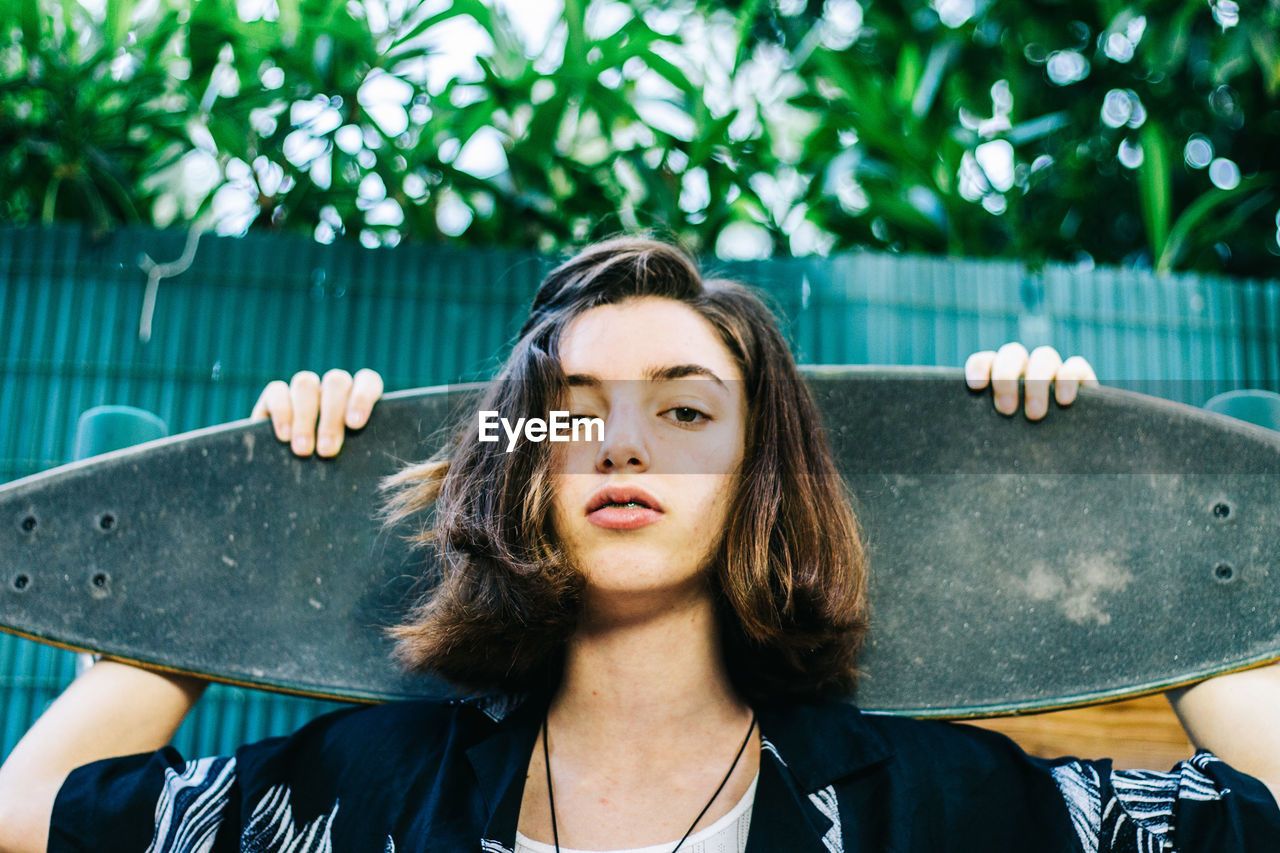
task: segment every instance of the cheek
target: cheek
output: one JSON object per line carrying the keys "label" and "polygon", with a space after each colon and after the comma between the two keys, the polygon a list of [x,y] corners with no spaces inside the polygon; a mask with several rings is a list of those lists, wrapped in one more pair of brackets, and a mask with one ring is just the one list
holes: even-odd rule
{"label": "cheek", "polygon": [[572,441],[565,444],[555,446],[553,458],[553,470],[566,474],[589,474],[594,471],[600,443],[595,441]]}
{"label": "cheek", "polygon": [[699,533],[713,540],[718,539],[727,523],[736,495],[738,477],[736,473],[700,475],[706,482],[704,487],[697,490],[699,497],[692,509],[694,516],[695,526]]}
{"label": "cheek", "polygon": [[571,559],[581,556],[581,550],[585,547],[593,529],[585,516],[584,511],[588,498],[599,484],[598,478],[592,475],[558,473],[551,476],[552,490],[550,519],[554,536],[560,546]]}
{"label": "cheek", "polygon": [[568,523],[572,517],[571,508],[577,500],[574,489],[574,476],[562,474],[553,474],[551,479],[552,487],[552,521],[556,535],[562,538],[570,529]]}

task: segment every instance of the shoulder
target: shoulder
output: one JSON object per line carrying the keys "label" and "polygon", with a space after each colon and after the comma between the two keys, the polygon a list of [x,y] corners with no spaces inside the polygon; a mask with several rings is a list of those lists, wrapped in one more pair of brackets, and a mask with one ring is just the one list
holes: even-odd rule
{"label": "shoulder", "polygon": [[267,740],[241,747],[235,755],[241,774],[274,777],[282,773],[332,777],[360,767],[364,773],[378,767],[377,773],[405,774],[417,767],[437,767],[451,754],[461,753],[497,724],[469,702],[461,700],[408,700],[342,709],[317,717],[289,736]]}
{"label": "shoulder", "polygon": [[[763,703],[758,710],[763,732],[772,736],[773,731],[790,746],[801,746],[807,742],[817,745],[859,750],[868,757],[895,754],[902,761],[931,763],[953,759],[967,762],[987,756],[1002,756],[1022,753],[1015,743],[1004,735],[962,723],[914,718],[888,713],[863,711],[851,702],[837,699],[819,701]],[[831,749],[823,749],[821,754],[831,756]]]}
{"label": "shoulder", "polygon": [[1155,850],[1202,853],[1214,850],[1271,850],[1280,834],[1280,811],[1263,784],[1229,766],[1211,754],[1203,751],[1165,771],[1114,768],[1109,759],[1043,758],[1026,754],[1016,743],[1001,734],[972,725],[914,720],[880,715],[864,715],[892,746],[900,772],[919,786],[933,779],[932,794],[950,810],[958,805],[991,819],[1015,809],[1037,815],[1027,826],[1032,832],[1054,824],[1065,809],[1071,832],[1086,849],[1105,851]]}
{"label": "shoulder", "polygon": [[440,737],[460,725],[465,725],[476,712],[460,700],[402,700],[373,705],[355,706],[317,717],[297,732],[324,739],[347,738],[363,743],[406,738],[429,741]]}
{"label": "shoulder", "polygon": [[1001,733],[963,722],[922,719],[875,713],[863,713],[862,717],[872,729],[892,745],[900,760],[913,764],[920,764],[931,767],[957,763],[972,770],[995,766],[1012,760],[1021,761],[1027,754],[1013,741]]}
{"label": "shoulder", "polygon": [[798,703],[761,709],[761,732],[778,749],[779,757],[809,785],[878,764],[899,781],[941,787],[953,790],[1002,778],[1019,785],[1029,776],[1048,778],[1044,767],[1039,765],[1006,736],[970,725],[864,712],[846,702],[836,700],[814,703]]}
{"label": "shoulder", "polygon": [[865,717],[893,749],[893,776],[908,788],[925,791],[938,808],[967,811],[990,817],[1008,810],[1034,816],[1034,821],[1044,826],[1061,814],[1063,802],[1060,780],[1055,776],[1055,767],[1074,761],[1070,757],[1048,760],[1030,755],[1004,734],[966,723],[908,718],[870,714]]}
{"label": "shoulder", "polygon": [[[778,748],[777,759],[787,767],[801,790],[824,799],[845,835],[872,833],[867,846],[874,849],[1071,850],[1073,835],[1063,800],[1047,768],[1004,736],[974,726],[863,712],[839,701],[791,706],[776,712],[782,724],[762,716],[762,735]],[[878,825],[875,815],[898,815],[902,819]]]}
{"label": "shoulder", "polygon": [[290,735],[247,744],[230,755],[185,759],[170,747],[153,753],[96,762],[73,771],[59,793],[52,820],[50,850],[145,849],[162,850],[220,849],[270,850],[381,849],[404,814],[427,815],[426,826],[475,827],[480,800],[467,751],[503,728],[504,724],[473,702],[416,700],[343,709],[320,716]]}
{"label": "shoulder", "polygon": [[[252,837],[276,832],[279,827],[312,828],[325,833],[332,822],[335,838],[361,837],[361,846],[379,841],[369,832],[386,832],[404,814],[443,808],[442,803],[460,814],[472,810],[473,771],[468,751],[500,726],[468,703],[457,701],[408,700],[340,710],[317,718],[287,737],[274,738],[239,748],[234,757],[240,826]],[[425,804],[414,799],[412,792],[449,792],[429,797]]]}

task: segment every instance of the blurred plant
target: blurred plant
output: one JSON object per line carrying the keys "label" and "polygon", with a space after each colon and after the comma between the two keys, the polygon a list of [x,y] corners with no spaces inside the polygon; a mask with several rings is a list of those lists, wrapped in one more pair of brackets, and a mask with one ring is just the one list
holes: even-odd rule
{"label": "blurred plant", "polygon": [[131,0],[0,0],[10,5],[0,43],[0,219],[15,222],[85,219],[101,230],[128,220],[164,225],[209,222],[225,234],[256,228],[302,230],[326,241],[347,233],[370,246],[414,239],[553,248],[627,228],[652,227],[680,237],[696,249],[738,257],[820,253],[863,246],[905,251],[1277,274],[1280,123],[1280,1],[1240,8],[1233,0],[1083,0],[1077,3],[958,0],[566,0],[539,23],[519,0],[157,0],[137,5]]}
{"label": "blurred plant", "polygon": [[1277,275],[1280,250],[1280,194],[1280,3],[1250,4],[1246,12],[1232,0],[1150,0],[1074,2],[1003,0],[909,0],[861,5],[855,0],[783,0],[777,5],[735,0],[735,8],[755,7],[754,38],[784,45],[807,85],[795,103],[820,119],[804,146],[804,169],[815,176],[807,196],[813,222],[836,236],[836,248],[869,245],[901,250],[1129,264]]}
{"label": "blurred plant", "polygon": [[184,115],[192,106],[172,76],[180,27],[177,14],[169,9],[132,24],[128,4],[116,4],[94,21],[77,4],[66,4],[57,17],[43,15],[34,3],[7,2],[3,8],[7,43],[0,43],[0,217],[12,221],[71,219],[85,220],[101,233],[117,222],[147,220],[154,192],[144,188],[145,177],[170,165],[163,153],[167,145],[185,142]]}

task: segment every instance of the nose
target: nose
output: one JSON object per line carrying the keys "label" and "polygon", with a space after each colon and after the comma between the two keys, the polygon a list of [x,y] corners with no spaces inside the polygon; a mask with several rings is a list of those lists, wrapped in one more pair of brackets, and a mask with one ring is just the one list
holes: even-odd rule
{"label": "nose", "polygon": [[596,470],[601,473],[613,473],[625,470],[639,473],[649,469],[650,456],[637,413],[623,409],[615,408],[606,419],[604,437],[595,460]]}

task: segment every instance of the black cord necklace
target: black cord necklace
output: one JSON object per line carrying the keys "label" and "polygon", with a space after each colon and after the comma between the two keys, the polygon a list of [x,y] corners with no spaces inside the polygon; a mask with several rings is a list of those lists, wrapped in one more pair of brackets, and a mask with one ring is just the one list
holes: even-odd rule
{"label": "black cord necklace", "polygon": [[[727,783],[733,772],[750,739],[756,724],[754,710],[750,727],[728,771],[717,789],[681,839],[670,853],[676,853],[693,831],[697,824],[707,812]],[[556,853],[560,853],[557,826],[549,760],[548,738],[547,734],[548,724],[547,719],[548,715],[544,715],[542,730],[543,748],[550,808],[553,837]]]}

